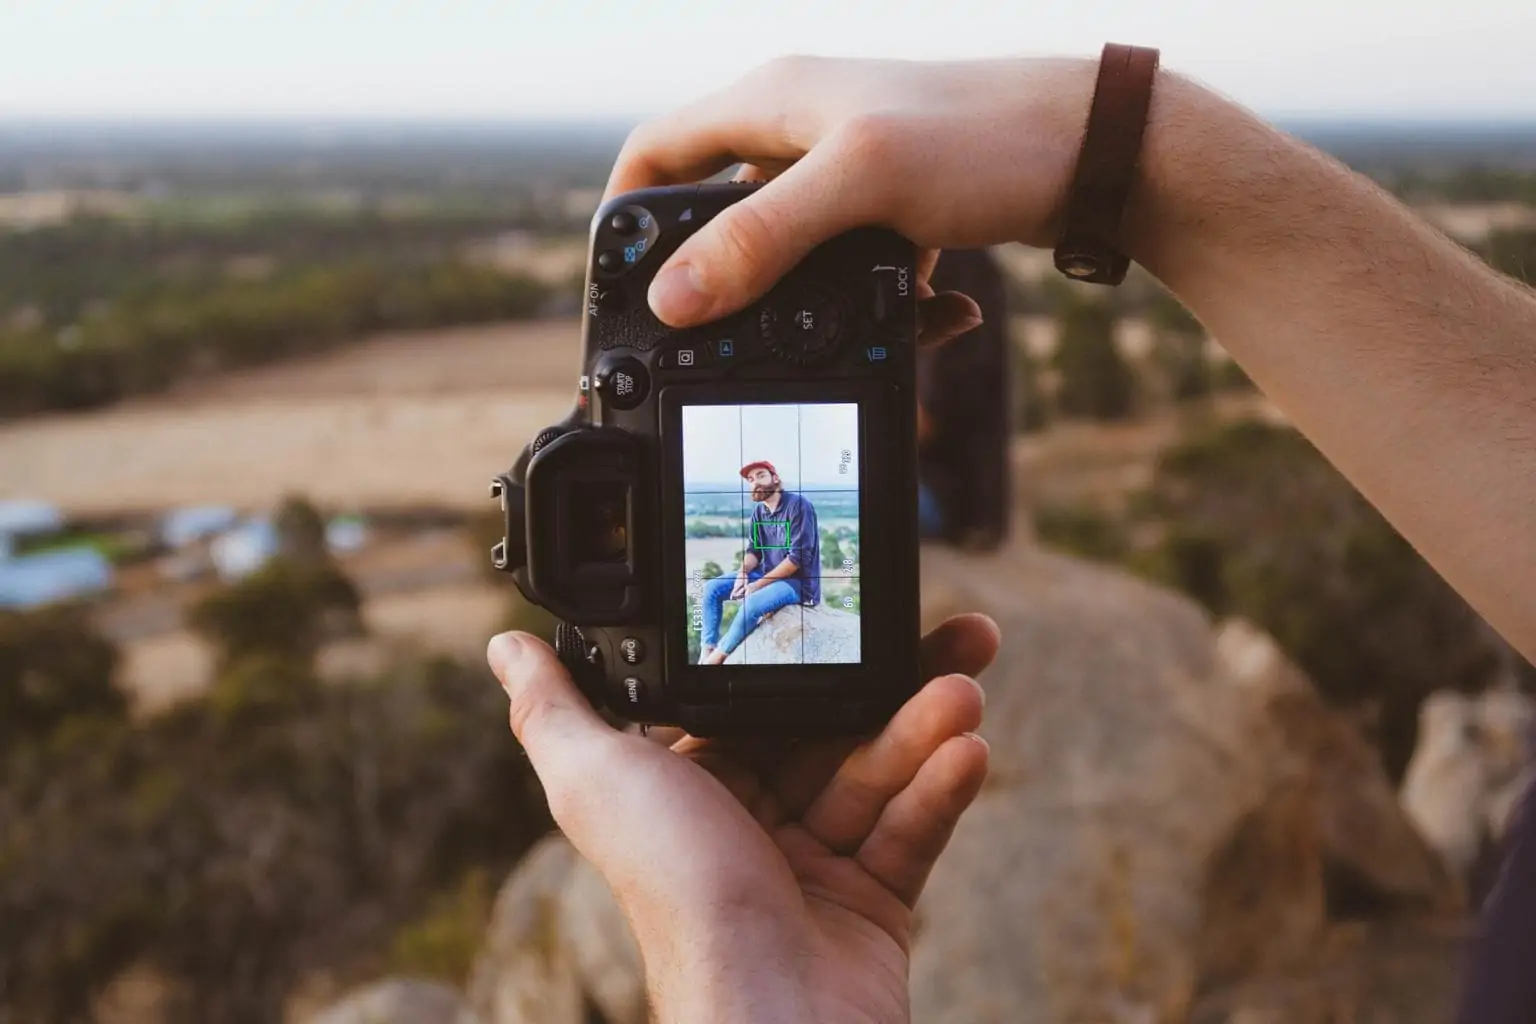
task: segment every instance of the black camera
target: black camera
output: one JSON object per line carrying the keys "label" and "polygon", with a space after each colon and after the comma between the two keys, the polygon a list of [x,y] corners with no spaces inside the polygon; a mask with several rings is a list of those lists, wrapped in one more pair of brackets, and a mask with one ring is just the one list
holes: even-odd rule
{"label": "black camera", "polygon": [[506,536],[491,555],[526,597],[563,620],[553,641],[560,658],[593,702],[632,722],[681,725],[694,735],[860,733],[879,728],[920,685],[916,465],[916,249],[900,235],[877,227],[852,230],[816,248],[757,304],[703,327],[675,331],[650,312],[646,291],[657,270],[684,239],[758,186],[736,183],[645,189],[607,201],[593,220],[583,333],[583,363],[575,409],[565,421],[542,431],[491,488],[505,510]]}

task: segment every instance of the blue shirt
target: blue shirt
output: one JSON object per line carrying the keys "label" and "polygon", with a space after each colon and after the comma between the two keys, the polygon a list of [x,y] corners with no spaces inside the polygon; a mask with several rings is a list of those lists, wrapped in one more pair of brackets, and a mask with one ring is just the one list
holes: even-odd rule
{"label": "blue shirt", "polygon": [[757,556],[760,571],[766,574],[789,558],[797,567],[794,573],[784,579],[796,588],[802,605],[818,605],[821,595],[819,533],[816,511],[813,504],[801,495],[781,490],[777,509],[770,511],[765,503],[756,503],[750,520],[747,553]]}

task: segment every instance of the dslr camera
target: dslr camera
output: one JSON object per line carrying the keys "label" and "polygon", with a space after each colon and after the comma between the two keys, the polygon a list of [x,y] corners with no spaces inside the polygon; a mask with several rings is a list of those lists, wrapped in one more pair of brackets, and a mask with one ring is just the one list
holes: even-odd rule
{"label": "dslr camera", "polygon": [[856,734],[878,729],[920,685],[916,433],[916,249],[908,239],[878,227],[854,229],[818,247],[753,306],[702,327],[672,330],[650,312],[646,292],[657,270],[686,238],[758,186],[733,182],[643,189],[607,201],[593,219],[583,318],[583,356],[575,407],[564,421],[541,431],[490,488],[505,512],[505,537],[491,551],[494,566],[511,574],[522,595],[561,619],[553,641],[558,655],[593,704],[631,722],[681,726],[696,736]]}

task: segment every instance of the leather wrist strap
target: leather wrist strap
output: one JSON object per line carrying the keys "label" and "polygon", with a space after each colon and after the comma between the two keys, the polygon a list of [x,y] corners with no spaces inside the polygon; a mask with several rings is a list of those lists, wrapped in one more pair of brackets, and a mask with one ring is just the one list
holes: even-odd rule
{"label": "leather wrist strap", "polygon": [[1103,50],[1096,86],[1054,256],[1057,269],[1074,280],[1118,286],[1124,278],[1131,260],[1118,249],[1121,223],[1131,188],[1135,182],[1159,56],[1157,49],[1107,43]]}

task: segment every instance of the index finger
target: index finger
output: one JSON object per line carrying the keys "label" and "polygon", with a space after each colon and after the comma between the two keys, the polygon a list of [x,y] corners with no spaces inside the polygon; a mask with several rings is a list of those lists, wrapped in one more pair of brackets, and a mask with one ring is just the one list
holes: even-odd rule
{"label": "index finger", "polygon": [[816,61],[802,58],[782,58],[757,69],[734,84],[678,110],[641,124],[627,139],[610,174],[603,200],[638,188],[698,181],[743,161],[776,169],[802,157],[821,135],[821,124],[814,104],[805,104],[806,77]]}

